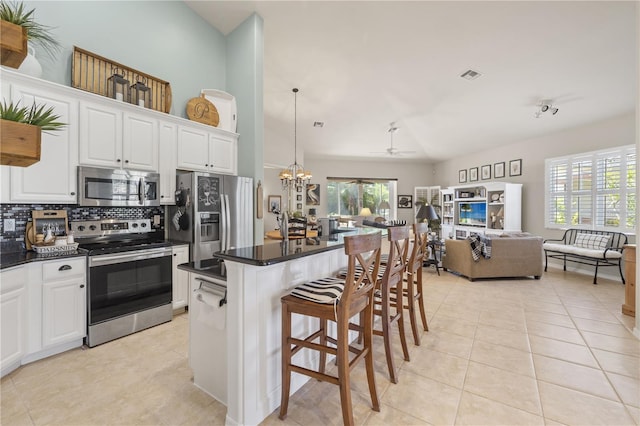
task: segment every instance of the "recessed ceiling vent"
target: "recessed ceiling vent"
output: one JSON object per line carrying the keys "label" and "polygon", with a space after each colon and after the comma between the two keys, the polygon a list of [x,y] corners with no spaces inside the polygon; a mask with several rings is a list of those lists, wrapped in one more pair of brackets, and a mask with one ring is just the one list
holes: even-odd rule
{"label": "recessed ceiling vent", "polygon": [[474,80],[481,76],[482,74],[476,71],[469,69],[460,75],[460,77],[461,77],[468,80]]}

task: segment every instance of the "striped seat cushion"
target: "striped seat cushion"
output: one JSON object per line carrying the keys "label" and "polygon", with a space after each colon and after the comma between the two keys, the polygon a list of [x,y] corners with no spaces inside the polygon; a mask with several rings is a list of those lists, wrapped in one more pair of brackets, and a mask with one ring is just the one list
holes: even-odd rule
{"label": "striped seat cushion", "polygon": [[[386,269],[386,265],[380,265],[378,272],[378,279],[382,279],[384,275]],[[358,265],[355,268],[355,277],[359,279],[362,274],[363,270],[362,266]],[[338,275],[340,277],[346,277],[348,270],[348,268],[343,268],[339,270]],[[371,265],[370,270],[374,269]]]}
{"label": "striped seat cushion", "polygon": [[318,303],[329,304],[334,304],[340,299],[344,289],[345,282],[343,279],[331,277],[327,277],[314,280],[297,286],[292,290],[290,294],[296,297]]}

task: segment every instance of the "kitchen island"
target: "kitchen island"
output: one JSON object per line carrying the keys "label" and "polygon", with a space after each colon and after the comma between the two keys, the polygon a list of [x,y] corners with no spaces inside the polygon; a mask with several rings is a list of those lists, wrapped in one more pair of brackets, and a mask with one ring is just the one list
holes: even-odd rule
{"label": "kitchen island", "polygon": [[[219,380],[226,380],[226,400],[213,395],[227,405],[226,425],[255,425],[263,420],[280,405],[281,379],[281,312],[280,297],[293,287],[309,280],[332,275],[347,264],[347,257],[344,253],[344,236],[365,233],[380,233],[381,229],[369,228],[360,228],[353,232],[317,238],[290,241],[236,249],[216,253],[214,257],[223,259],[227,283],[226,304],[226,366],[213,359],[210,367],[218,372]],[[190,271],[191,294],[196,290],[201,279],[220,278],[220,268],[214,266],[216,261],[184,264],[179,268]],[[292,328],[296,334],[308,334],[317,326],[311,319],[294,316]],[[303,349],[295,357],[300,364],[314,369],[317,364],[317,354]],[[291,393],[297,391],[309,378],[298,374],[292,376]],[[207,336],[190,335],[190,339],[206,339]]]}

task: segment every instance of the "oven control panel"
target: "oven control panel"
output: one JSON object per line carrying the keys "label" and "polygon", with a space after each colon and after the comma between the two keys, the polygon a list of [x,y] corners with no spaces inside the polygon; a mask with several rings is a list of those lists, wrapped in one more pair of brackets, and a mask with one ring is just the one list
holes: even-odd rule
{"label": "oven control panel", "polygon": [[76,237],[91,237],[102,236],[152,232],[151,219],[132,219],[128,220],[118,219],[105,219],[103,220],[79,221],[69,222],[70,229]]}

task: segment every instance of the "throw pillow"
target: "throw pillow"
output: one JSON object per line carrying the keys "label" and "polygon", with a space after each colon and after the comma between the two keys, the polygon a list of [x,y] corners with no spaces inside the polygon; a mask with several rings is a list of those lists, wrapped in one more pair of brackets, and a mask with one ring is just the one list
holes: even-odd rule
{"label": "throw pillow", "polygon": [[594,234],[586,233],[577,233],[575,241],[574,246],[582,248],[601,250],[599,249],[605,249],[609,243],[610,237],[609,235]]}
{"label": "throw pillow", "polygon": [[311,281],[297,286],[291,291],[291,295],[307,300],[318,303],[329,304],[337,303],[341,296],[344,290],[344,280],[332,277],[328,277]]}

